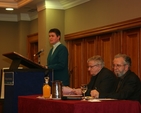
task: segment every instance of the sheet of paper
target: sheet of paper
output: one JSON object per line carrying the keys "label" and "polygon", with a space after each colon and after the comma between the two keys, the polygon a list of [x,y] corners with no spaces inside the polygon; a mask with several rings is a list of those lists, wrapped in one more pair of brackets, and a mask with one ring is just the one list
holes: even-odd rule
{"label": "sheet of paper", "polygon": [[68,95],[72,94],[72,91],[73,89],[69,87],[64,86],[62,87],[63,95]]}

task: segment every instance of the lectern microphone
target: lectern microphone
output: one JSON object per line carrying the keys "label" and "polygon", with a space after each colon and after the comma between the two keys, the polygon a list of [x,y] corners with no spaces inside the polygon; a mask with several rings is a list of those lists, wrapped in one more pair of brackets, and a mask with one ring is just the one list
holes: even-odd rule
{"label": "lectern microphone", "polygon": [[41,49],[40,51],[33,55],[35,56],[40,55],[44,50],[45,49]]}

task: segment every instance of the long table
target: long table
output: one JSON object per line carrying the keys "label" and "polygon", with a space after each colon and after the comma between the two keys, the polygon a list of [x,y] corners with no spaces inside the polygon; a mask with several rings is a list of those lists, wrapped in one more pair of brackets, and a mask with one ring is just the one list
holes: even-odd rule
{"label": "long table", "polygon": [[99,102],[92,102],[77,100],[61,100],[43,99],[39,99],[37,95],[32,95],[30,96],[19,96],[18,99],[18,113],[141,113],[141,106],[139,102],[138,101],[120,100],[103,100]]}

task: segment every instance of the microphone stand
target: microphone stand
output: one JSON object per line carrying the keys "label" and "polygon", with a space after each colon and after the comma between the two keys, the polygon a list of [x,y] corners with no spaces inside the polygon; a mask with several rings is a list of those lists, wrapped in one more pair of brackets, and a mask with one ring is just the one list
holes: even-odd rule
{"label": "microphone stand", "polygon": [[37,56],[38,58],[38,64],[40,64],[40,54],[45,50],[41,49],[39,52],[33,55],[34,57]]}
{"label": "microphone stand", "polygon": [[38,64],[40,64],[40,54],[38,54]]}

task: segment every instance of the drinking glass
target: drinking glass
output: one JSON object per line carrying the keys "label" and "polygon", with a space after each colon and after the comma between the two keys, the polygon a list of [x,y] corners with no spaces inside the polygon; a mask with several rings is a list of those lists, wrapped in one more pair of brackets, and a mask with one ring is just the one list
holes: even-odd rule
{"label": "drinking glass", "polygon": [[81,90],[83,94],[83,100],[87,100],[85,98],[85,94],[87,90],[87,84],[82,84],[81,86]]}

